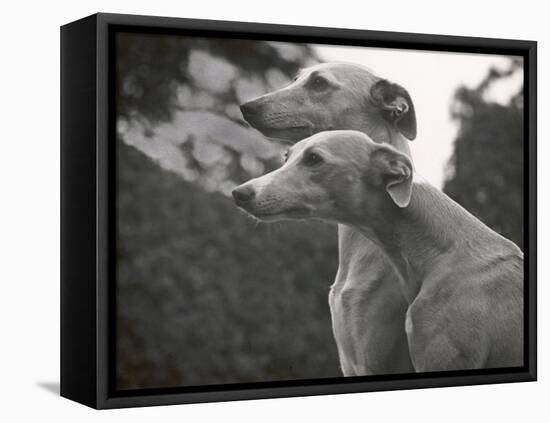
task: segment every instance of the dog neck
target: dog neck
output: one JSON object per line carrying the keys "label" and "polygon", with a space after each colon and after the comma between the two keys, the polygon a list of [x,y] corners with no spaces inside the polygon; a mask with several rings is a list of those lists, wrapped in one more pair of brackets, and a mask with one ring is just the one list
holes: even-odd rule
{"label": "dog neck", "polygon": [[394,127],[385,122],[379,122],[369,121],[367,122],[362,122],[361,127],[357,129],[366,134],[374,141],[378,143],[388,143],[411,159],[412,158],[409,146],[409,140],[405,137]]}
{"label": "dog neck", "polygon": [[[409,146],[409,142],[399,131],[385,123],[376,123],[373,121],[364,122],[354,128],[366,134],[377,143],[387,143],[398,149],[401,152],[411,158]],[[353,266],[357,259],[350,250],[353,246],[361,245],[360,239],[363,237],[360,232],[353,228],[353,226],[345,224],[339,224],[338,234],[339,256],[339,273],[341,280],[346,281],[346,276]]]}
{"label": "dog neck", "polygon": [[445,256],[454,251],[460,251],[462,245],[467,244],[470,250],[475,245],[494,245],[494,240],[480,244],[480,237],[499,236],[488,228],[442,192],[415,176],[411,200],[407,208],[399,208],[390,200],[374,215],[367,215],[365,224],[359,224],[357,228],[366,236],[379,245],[393,263],[399,275],[404,296],[411,303],[420,290],[423,282],[429,277],[429,273],[437,270]]}

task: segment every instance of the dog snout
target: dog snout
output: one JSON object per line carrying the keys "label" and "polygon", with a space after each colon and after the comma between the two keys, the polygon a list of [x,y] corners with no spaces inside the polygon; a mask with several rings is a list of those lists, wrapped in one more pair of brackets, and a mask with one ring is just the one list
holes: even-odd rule
{"label": "dog snout", "polygon": [[247,102],[240,105],[240,109],[243,116],[246,121],[252,121],[257,117],[259,112],[258,102],[254,100],[252,100]]}
{"label": "dog snout", "polygon": [[247,184],[236,187],[232,192],[232,195],[236,204],[241,205],[249,202],[254,199],[256,194],[254,189],[250,184]]}

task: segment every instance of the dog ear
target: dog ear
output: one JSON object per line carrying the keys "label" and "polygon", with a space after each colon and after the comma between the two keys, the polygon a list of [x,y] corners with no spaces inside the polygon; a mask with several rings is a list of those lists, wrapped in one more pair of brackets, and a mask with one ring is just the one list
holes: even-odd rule
{"label": "dog ear", "polygon": [[381,180],[385,187],[385,189],[395,204],[400,208],[404,208],[409,205],[412,193],[413,167],[409,158],[388,145],[381,145],[378,149],[373,152],[372,158],[378,164],[377,168],[380,169],[380,174]]}
{"label": "dog ear", "polygon": [[370,92],[372,98],[377,106],[381,108],[387,120],[393,125],[409,140],[415,140],[417,133],[417,126],[414,105],[410,96],[406,89],[399,85],[386,80],[380,80],[371,87]]}

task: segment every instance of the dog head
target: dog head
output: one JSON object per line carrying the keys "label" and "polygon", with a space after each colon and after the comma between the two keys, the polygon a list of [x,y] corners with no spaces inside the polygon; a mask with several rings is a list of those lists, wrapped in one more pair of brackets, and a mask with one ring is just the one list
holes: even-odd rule
{"label": "dog head", "polygon": [[376,143],[363,133],[356,131],[330,131],[317,134],[298,143],[290,148],[286,162],[282,167],[261,177],[252,180],[234,189],[233,194],[236,204],[250,214],[262,220],[318,218],[336,222],[353,224],[367,220],[376,221],[393,209],[407,207],[411,198],[412,186],[412,165],[409,158],[389,145]]}
{"label": "dog head", "polygon": [[364,132],[377,141],[387,141],[387,131],[396,130],[410,140],[416,138],[416,117],[413,103],[408,92],[401,86],[380,78],[363,66],[344,63],[323,63],[300,71],[294,80],[289,86],[249,101],[241,105],[242,114],[248,123],[268,137],[292,143],[321,131],[345,129],[358,130]]}

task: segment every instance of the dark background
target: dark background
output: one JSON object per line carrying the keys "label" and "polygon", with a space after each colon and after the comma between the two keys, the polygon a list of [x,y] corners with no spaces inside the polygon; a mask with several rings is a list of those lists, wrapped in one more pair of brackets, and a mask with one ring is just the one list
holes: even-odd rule
{"label": "dark background", "polygon": [[[228,195],[233,186],[279,166],[281,150],[244,124],[237,105],[243,101],[286,85],[298,70],[319,60],[311,46],[257,41],[209,39],[119,33],[117,40],[117,99],[118,127],[117,212],[117,387],[121,389],[297,379],[341,376],[332,335],[327,295],[337,270],[336,227],[327,224],[286,222],[268,225],[257,223],[236,209]],[[460,127],[443,190],[496,230],[523,247],[523,91],[518,92],[505,106],[486,100],[484,93],[496,82],[509,77],[522,62],[511,61],[507,70],[489,69],[486,77],[476,88],[457,87],[450,112]]]}

